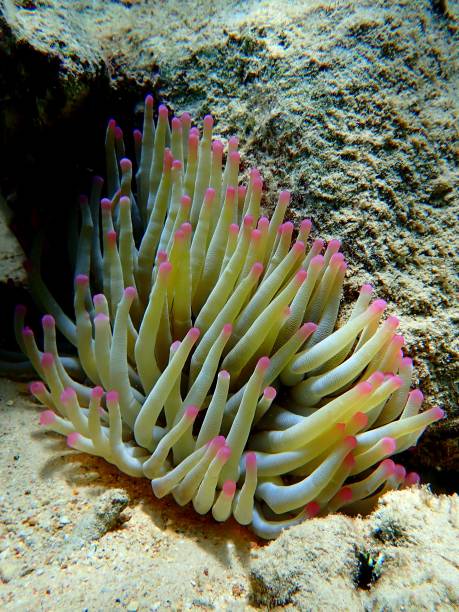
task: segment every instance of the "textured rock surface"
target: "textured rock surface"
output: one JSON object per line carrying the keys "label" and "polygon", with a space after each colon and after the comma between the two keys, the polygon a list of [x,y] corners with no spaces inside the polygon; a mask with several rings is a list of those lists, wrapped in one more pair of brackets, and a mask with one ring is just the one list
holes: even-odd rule
{"label": "textured rock surface", "polygon": [[9,281],[24,283],[26,279],[26,275],[23,266],[24,258],[24,254],[15,237],[8,226],[9,216],[9,211],[3,199],[0,194],[0,243],[1,247],[0,254],[0,283],[5,283]]}
{"label": "textured rock surface", "polygon": [[424,488],[403,491],[386,495],[373,515],[364,520],[338,516],[310,521],[284,532],[277,541],[258,553],[258,559],[252,564],[251,577],[254,604],[271,609],[281,606],[294,610],[408,610],[425,611],[434,609],[453,610],[459,605],[459,500],[457,496],[434,496]]}

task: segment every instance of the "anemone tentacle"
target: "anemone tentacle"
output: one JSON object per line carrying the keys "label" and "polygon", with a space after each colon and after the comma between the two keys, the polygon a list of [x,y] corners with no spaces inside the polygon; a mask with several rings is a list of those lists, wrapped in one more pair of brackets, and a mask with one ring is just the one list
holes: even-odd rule
{"label": "anemone tentacle", "polygon": [[[109,121],[105,140],[106,182],[96,176],[89,198],[81,198],[81,225],[71,258],[75,263],[74,322],[65,314],[42,280],[38,247],[29,270],[30,287],[38,304],[50,311],[43,319],[44,351],[39,350],[32,330],[25,326],[25,308],[17,307],[15,325],[18,343],[42,380],[31,384],[31,394],[46,407],[39,424],[66,437],[71,448],[101,456],[127,474],[150,479],[155,496],[172,495],[180,506],[192,502],[197,513],[211,512],[217,522],[232,516],[264,538],[275,538],[285,527],[340,509],[354,513],[371,510],[382,491],[416,484],[420,480],[387,457],[414,445],[427,426],[444,416],[439,407],[421,412],[422,392],[410,389],[413,362],[403,354],[403,337],[396,333],[398,321],[393,315],[383,320],[386,302],[372,299],[373,287],[364,284],[348,320],[336,327],[347,267],[339,240],[309,242],[312,222],[303,219],[293,240],[294,225],[284,219],[291,193],[281,191],[271,219],[261,214],[263,183],[259,170],[251,169],[247,186],[240,184],[240,156],[237,137],[229,137],[226,158],[222,141],[213,139],[214,121],[210,115],[204,117],[202,135],[186,113],[169,121],[167,107],[160,105],[155,123],[152,96],[146,96],[143,130],[133,134],[137,172],[126,155],[121,131],[114,120]],[[59,355],[55,328],[76,347],[77,356]]]}

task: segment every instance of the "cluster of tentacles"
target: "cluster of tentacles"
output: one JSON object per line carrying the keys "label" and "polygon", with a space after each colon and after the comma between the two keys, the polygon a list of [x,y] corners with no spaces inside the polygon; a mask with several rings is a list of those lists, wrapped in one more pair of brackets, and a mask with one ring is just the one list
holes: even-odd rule
{"label": "cluster of tentacles", "polygon": [[[257,169],[251,170],[247,187],[239,185],[240,157],[237,137],[229,138],[225,157],[221,140],[212,140],[213,118],[204,117],[202,135],[186,113],[169,123],[167,107],[159,106],[156,124],[150,95],[145,102],[143,131],[134,133],[137,174],[125,154],[123,134],[112,119],[106,134],[106,181],[95,177],[89,199],[81,198],[81,223],[70,231],[75,266],[74,321],[59,307],[42,280],[37,252],[29,271],[30,288],[39,306],[50,314],[43,317],[44,352],[39,350],[32,330],[24,326],[25,308],[16,308],[17,340],[43,382],[32,383],[31,392],[48,409],[41,414],[40,424],[67,437],[70,447],[102,457],[130,476],[150,478],[155,496],[172,495],[180,506],[191,502],[200,515],[210,511],[219,522],[232,516],[264,538],[274,538],[284,528],[310,517],[344,508],[353,513],[368,511],[384,491],[418,482],[418,476],[387,458],[415,444],[426,427],[444,414],[438,407],[421,412],[422,392],[410,389],[413,362],[402,354],[403,337],[395,333],[399,322],[393,315],[383,320],[386,302],[372,299],[372,287],[364,284],[348,319],[335,331],[346,268],[339,240],[307,242],[312,223],[303,220],[292,244],[294,224],[283,221],[290,195],[282,191],[271,219],[261,215],[262,179]],[[56,328],[76,348],[78,357],[58,354]]]}

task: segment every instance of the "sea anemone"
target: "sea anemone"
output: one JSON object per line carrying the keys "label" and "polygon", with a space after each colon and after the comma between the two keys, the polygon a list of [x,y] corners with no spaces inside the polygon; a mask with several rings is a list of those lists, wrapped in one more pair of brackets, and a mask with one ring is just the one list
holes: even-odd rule
{"label": "sea anemone", "polygon": [[[275,538],[282,529],[316,515],[324,515],[342,508],[354,514],[369,511],[384,491],[418,482],[417,473],[408,474],[388,457],[415,444],[427,426],[444,415],[439,407],[420,412],[423,396],[419,390],[410,391],[413,362],[403,354],[403,337],[397,334],[398,320],[391,315],[383,321],[386,302],[372,299],[372,286],[364,285],[348,318],[337,323],[346,265],[338,240],[308,242],[312,222],[304,219],[292,244],[294,225],[283,220],[291,194],[281,191],[271,219],[261,215],[262,179],[258,169],[250,170],[247,187],[239,184],[240,157],[237,137],[228,138],[225,164],[223,142],[212,139],[213,118],[205,116],[201,135],[186,112],[169,123],[167,107],[160,106],[154,123],[153,98],[146,97],[143,130],[133,132],[137,172],[126,157],[122,130],[111,119],[106,134],[106,181],[95,177],[90,198],[81,197],[81,229],[73,227],[69,240],[74,246],[74,321],[60,308],[41,278],[39,248],[35,249],[28,272],[30,288],[39,306],[50,313],[42,318],[44,346],[40,352],[31,329],[25,326],[25,308],[17,307],[15,325],[18,342],[42,380],[31,384],[31,392],[47,409],[40,416],[42,426],[66,436],[69,447],[102,457],[132,477],[147,477],[157,498],[171,493],[180,506],[191,502],[197,512],[224,522],[231,516],[263,538]],[[76,348],[78,357],[58,353],[55,328]]]}

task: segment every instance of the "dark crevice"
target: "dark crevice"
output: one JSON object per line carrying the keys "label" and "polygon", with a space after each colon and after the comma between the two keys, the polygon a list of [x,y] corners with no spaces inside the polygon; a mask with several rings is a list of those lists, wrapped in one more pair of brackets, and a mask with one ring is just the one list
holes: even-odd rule
{"label": "dark crevice", "polygon": [[354,582],[357,588],[363,590],[370,590],[374,584],[381,576],[384,559],[383,554],[375,554],[365,550],[357,552],[357,570],[354,578]]}

